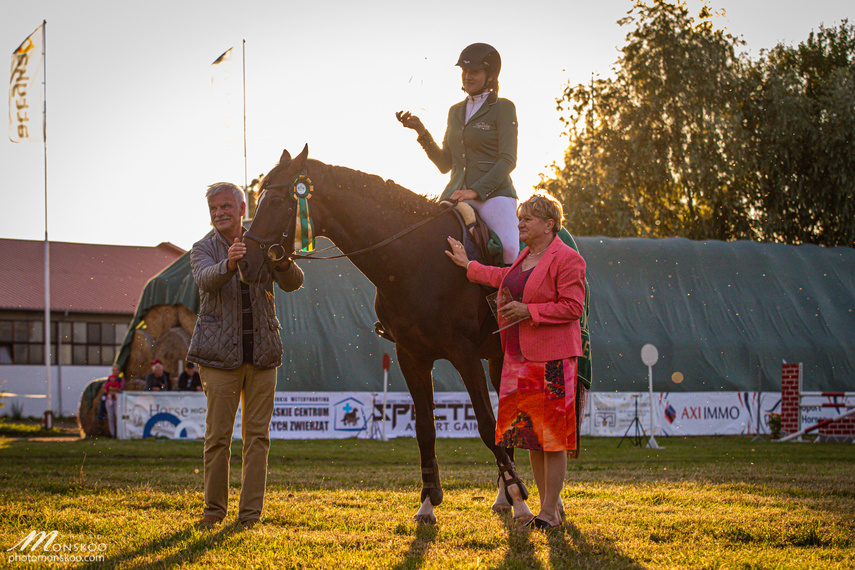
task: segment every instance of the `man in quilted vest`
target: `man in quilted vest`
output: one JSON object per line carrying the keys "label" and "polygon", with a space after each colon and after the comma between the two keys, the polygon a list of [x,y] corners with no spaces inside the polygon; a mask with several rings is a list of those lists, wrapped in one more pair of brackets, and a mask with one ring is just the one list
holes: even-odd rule
{"label": "man in quilted vest", "polygon": [[230,182],[210,185],[206,193],[213,230],[193,246],[191,253],[192,272],[200,292],[200,308],[186,360],[198,363],[203,390],[207,398],[206,428],[204,451],[204,488],[205,508],[198,527],[211,527],[223,520],[227,513],[230,449],[237,409],[242,400],[241,428],[243,444],[242,480],[238,517],[243,526],[251,527],[260,520],[265,490],[269,444],[269,426],[274,407],[277,368],[282,362],[282,346],[279,332],[280,326],[275,312],[273,282],[288,293],[298,289],[303,283],[303,271],[287,258],[273,269],[271,281],[247,285],[238,278],[237,263],[246,253],[241,222],[246,206],[242,191]]}

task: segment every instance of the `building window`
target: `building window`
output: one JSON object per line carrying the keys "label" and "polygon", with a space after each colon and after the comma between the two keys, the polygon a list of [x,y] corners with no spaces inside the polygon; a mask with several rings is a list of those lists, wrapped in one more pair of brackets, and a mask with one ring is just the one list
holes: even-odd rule
{"label": "building window", "polygon": [[[112,364],[128,331],[128,324],[73,321],[51,322],[50,334],[51,340],[51,364],[57,364],[57,334],[59,338],[60,364],[65,365],[78,365],[101,366]],[[0,320],[0,364],[44,364],[44,322],[37,320]]]}

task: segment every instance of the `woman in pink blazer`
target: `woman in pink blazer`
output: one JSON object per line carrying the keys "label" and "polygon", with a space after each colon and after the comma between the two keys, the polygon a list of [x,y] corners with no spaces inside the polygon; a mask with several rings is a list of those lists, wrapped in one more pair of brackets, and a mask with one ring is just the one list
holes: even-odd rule
{"label": "woman in pink blazer", "polygon": [[[446,252],[455,263],[467,269],[467,276],[470,281],[498,288],[498,312],[504,356],[495,442],[502,446],[528,449],[541,504],[539,514],[526,525],[538,529],[554,528],[562,524],[560,498],[566,472],[568,450],[574,456],[578,456],[576,406],[577,356],[582,356],[580,318],[583,312],[585,293],[585,262],[581,256],[557,237],[563,216],[561,204],[549,195],[536,194],[518,207],[520,238],[527,246],[510,267],[489,267],[467,259],[463,246],[449,236],[450,252]],[[508,479],[506,488],[518,484]],[[520,500],[513,500],[516,513]]]}

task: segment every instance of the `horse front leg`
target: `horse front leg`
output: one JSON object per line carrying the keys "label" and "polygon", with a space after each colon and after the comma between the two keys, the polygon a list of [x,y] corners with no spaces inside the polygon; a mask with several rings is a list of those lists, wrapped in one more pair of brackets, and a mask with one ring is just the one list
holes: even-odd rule
{"label": "horse front leg", "polygon": [[440,505],[443,499],[443,492],[441,486],[438,465],[435,454],[436,430],[434,415],[434,397],[432,379],[433,361],[419,360],[405,350],[398,343],[396,350],[399,365],[406,381],[413,403],[415,412],[416,434],[420,455],[421,472],[423,485],[420,497],[421,505],[414,517],[415,522],[432,524],[436,522],[434,507]]}
{"label": "horse front leg", "polygon": [[[507,513],[512,507],[515,520],[526,521],[534,516],[525,502],[529,495],[523,483],[516,474],[512,459],[513,451],[495,444],[496,422],[482,365],[479,358],[471,356],[475,351],[462,351],[453,357],[452,363],[460,374],[469,394],[478,423],[479,433],[486,446],[494,453],[499,470],[499,494],[491,510],[497,513]],[[501,360],[498,366],[498,378],[493,378],[497,368],[491,361],[490,373],[493,384],[498,388],[501,372]]]}
{"label": "horse front leg", "polygon": [[[511,514],[513,503],[506,498],[504,479],[500,469],[497,484],[498,489],[497,496],[491,508],[494,513],[499,514]],[[491,357],[488,361],[488,368],[490,381],[498,395],[500,392],[502,367],[504,354]],[[514,465],[514,448],[505,448],[506,453],[511,464]]]}

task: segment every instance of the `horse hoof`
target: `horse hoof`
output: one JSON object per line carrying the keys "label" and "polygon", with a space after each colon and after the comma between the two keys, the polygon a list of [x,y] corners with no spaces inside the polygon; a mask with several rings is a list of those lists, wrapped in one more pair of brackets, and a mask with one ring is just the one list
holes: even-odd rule
{"label": "horse hoof", "polygon": [[512,506],[507,504],[494,503],[491,508],[492,508],[492,512],[498,515],[504,515],[511,514],[512,510]]}
{"label": "horse hoof", "polygon": [[436,524],[436,518],[434,514],[416,514],[413,518],[414,521],[419,524],[425,524],[432,525]]}

